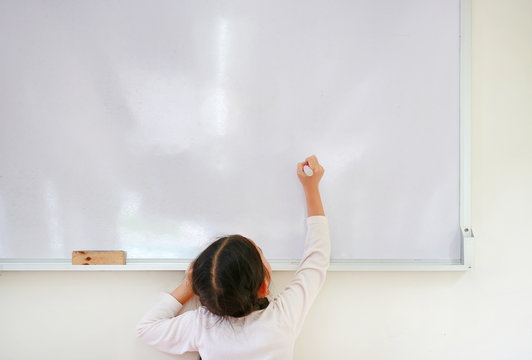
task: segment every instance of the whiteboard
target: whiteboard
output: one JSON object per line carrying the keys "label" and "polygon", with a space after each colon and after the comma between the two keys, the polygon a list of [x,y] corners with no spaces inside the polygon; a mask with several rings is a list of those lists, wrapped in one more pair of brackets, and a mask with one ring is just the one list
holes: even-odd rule
{"label": "whiteboard", "polygon": [[315,153],[326,170],[320,188],[330,227],[333,261],[436,261],[456,263],[463,257],[461,213],[460,90],[460,0],[300,1],[93,1],[76,0],[67,2],[3,1],[0,5],[0,35],[1,39],[0,80],[0,258],[6,262],[24,259],[39,262],[68,261],[73,250],[126,250],[128,260],[191,259],[219,235],[238,233],[257,241],[270,261],[295,261],[301,257],[306,227],[305,198],[296,175],[296,163]]}

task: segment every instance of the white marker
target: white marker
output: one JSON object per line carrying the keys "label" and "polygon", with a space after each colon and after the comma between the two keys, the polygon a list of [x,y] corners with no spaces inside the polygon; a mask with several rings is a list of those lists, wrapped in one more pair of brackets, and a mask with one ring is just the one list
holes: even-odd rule
{"label": "white marker", "polygon": [[307,176],[311,176],[313,175],[313,171],[312,170],[308,165],[304,165],[304,171]]}

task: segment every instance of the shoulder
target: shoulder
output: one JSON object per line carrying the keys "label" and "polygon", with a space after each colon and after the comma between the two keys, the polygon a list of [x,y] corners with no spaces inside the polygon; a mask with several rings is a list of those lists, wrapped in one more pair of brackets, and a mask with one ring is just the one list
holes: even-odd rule
{"label": "shoulder", "polygon": [[290,310],[286,307],[281,295],[282,294],[278,294],[270,303],[266,309],[264,309],[261,315],[264,319],[268,319],[276,323],[281,326],[285,326],[289,324],[287,324],[287,320],[286,313]]}

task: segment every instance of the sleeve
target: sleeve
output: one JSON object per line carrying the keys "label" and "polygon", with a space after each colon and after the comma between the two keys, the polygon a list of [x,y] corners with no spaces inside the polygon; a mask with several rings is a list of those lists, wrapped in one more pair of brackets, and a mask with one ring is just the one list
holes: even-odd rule
{"label": "sleeve", "polygon": [[294,335],[297,336],[301,330],[305,318],[314,300],[325,282],[326,274],[330,260],[330,240],[328,220],[325,216],[312,216],[307,218],[307,230],[304,253],[294,277],[288,285],[274,301],[280,309],[282,316],[292,330]]}
{"label": "sleeve", "polygon": [[169,293],[161,293],[158,301],[142,318],[137,325],[136,330],[137,337],[145,343],[161,351],[173,354],[181,354],[191,351],[197,351],[197,337],[198,325],[197,317],[198,311],[194,310],[185,312],[176,316],[184,306],[179,302]]}

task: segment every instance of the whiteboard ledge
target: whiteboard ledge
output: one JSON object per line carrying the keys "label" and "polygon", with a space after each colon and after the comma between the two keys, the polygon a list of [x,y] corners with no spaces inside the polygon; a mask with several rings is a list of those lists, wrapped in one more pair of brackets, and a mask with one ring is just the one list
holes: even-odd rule
{"label": "whiteboard ledge", "polygon": [[[126,265],[72,265],[70,259],[0,259],[0,271],[182,271],[186,269],[192,259],[126,259]],[[473,231],[463,234],[462,259],[450,260],[419,260],[397,259],[362,259],[332,260],[328,271],[463,271],[471,269],[473,265],[473,250],[474,240]],[[293,260],[269,260],[273,271],[296,271],[299,259]]]}
{"label": "whiteboard ledge", "polygon": [[[143,262],[136,263],[132,261],[125,265],[73,265],[67,262],[63,262],[59,259],[48,262],[31,262],[22,258],[19,262],[0,262],[0,271],[182,271],[186,270],[188,263],[180,260],[171,261]],[[407,260],[403,261],[395,260],[384,260],[369,262],[358,260],[351,261],[332,261],[328,270],[331,271],[464,271],[470,269],[472,266],[465,265],[458,260],[442,262],[436,261]],[[296,271],[298,262],[289,260],[271,262],[272,271]]]}

